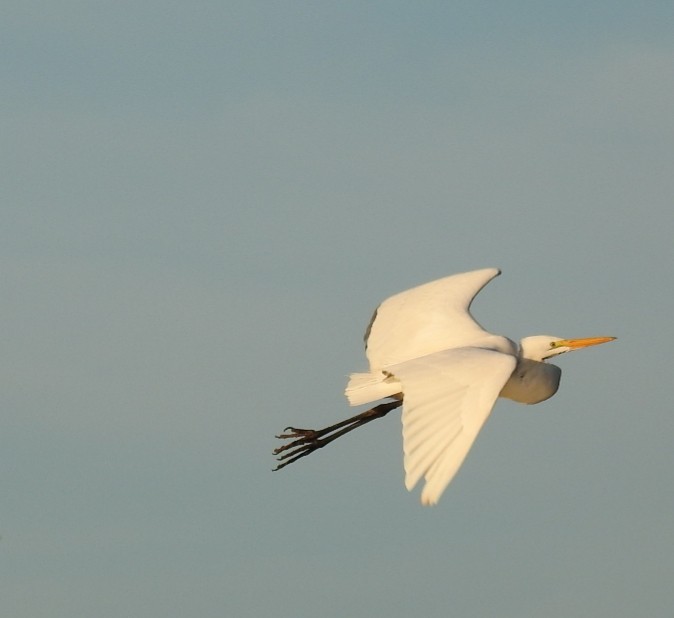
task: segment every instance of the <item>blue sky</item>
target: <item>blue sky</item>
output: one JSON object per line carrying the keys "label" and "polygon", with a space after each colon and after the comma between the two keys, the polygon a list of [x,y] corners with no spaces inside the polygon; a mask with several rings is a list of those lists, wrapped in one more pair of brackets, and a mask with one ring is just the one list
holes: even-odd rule
{"label": "blue sky", "polygon": [[[16,618],[234,616],[402,616],[598,617],[671,616],[674,606],[671,375],[674,159],[673,6],[667,2],[571,2],[113,3],[10,1],[2,19],[3,224],[0,228],[2,348],[0,561],[4,612]],[[361,336],[375,306],[388,295],[444,275],[491,265],[504,269],[473,306],[485,327],[514,338],[545,332],[567,337],[613,334],[619,342],[558,359],[564,373],[559,394],[534,408],[500,401],[464,466],[436,508],[426,509],[403,488],[400,424],[394,413],[280,473],[272,474],[274,435],[287,425],[323,426],[351,414],[342,393],[348,373],[366,368]]]}

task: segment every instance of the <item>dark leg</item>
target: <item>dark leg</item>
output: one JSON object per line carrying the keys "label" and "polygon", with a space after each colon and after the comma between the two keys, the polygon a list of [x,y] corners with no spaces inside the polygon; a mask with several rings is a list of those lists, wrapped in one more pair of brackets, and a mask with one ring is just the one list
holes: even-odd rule
{"label": "dark leg", "polygon": [[291,432],[275,436],[280,439],[292,439],[292,442],[274,449],[273,455],[281,455],[276,459],[282,462],[273,470],[279,470],[291,463],[327,445],[336,439],[357,428],[385,415],[402,404],[402,400],[397,399],[379,405],[355,416],[320,430],[302,429],[288,427],[284,430]]}

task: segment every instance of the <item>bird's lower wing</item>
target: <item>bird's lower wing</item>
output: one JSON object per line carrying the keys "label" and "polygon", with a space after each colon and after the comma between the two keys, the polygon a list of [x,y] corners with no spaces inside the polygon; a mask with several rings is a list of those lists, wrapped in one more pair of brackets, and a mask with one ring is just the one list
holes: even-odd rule
{"label": "bird's lower wing", "polygon": [[403,395],[403,438],[405,477],[405,485],[410,491],[423,475],[426,481],[421,497],[422,504],[435,504],[460,467],[488,416],[502,388],[515,368],[516,360],[513,356],[490,350],[475,348],[458,348],[432,354],[387,368],[401,383]]}

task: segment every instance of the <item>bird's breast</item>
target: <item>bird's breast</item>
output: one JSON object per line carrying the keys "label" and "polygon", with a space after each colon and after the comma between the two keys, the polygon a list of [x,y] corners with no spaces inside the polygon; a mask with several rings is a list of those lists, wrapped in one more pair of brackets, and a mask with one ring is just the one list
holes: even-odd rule
{"label": "bird's breast", "polygon": [[501,391],[499,396],[521,403],[532,404],[538,403],[547,399],[554,395],[558,389],[562,371],[557,366],[528,359],[520,359],[512,374]]}

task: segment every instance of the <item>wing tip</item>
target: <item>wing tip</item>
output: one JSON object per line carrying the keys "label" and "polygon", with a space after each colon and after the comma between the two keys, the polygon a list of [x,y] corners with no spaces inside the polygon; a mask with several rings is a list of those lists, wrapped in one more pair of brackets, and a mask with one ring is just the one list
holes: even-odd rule
{"label": "wing tip", "polygon": [[432,494],[429,492],[423,491],[421,495],[421,504],[424,506],[435,506],[438,502],[440,496]]}
{"label": "wing tip", "polygon": [[[427,490],[427,486],[426,485],[422,491],[420,498],[420,501],[423,506],[434,506],[438,503],[440,496],[443,493],[438,494],[435,492],[431,492]],[[413,490],[419,479],[411,479],[405,478],[405,486],[407,490],[411,492]]]}

